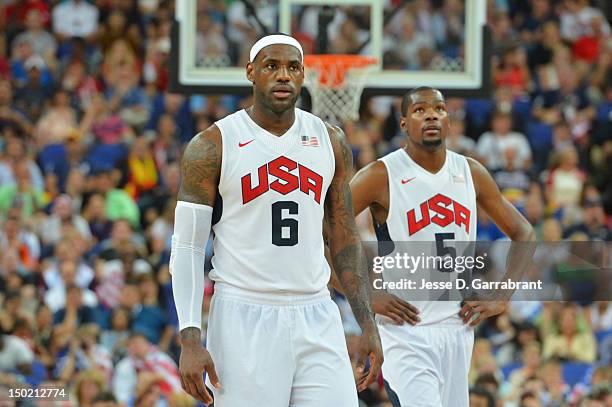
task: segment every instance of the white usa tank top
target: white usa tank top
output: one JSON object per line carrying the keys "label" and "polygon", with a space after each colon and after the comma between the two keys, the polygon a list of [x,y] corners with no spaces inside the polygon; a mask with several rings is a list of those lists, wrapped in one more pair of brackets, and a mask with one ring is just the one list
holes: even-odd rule
{"label": "white usa tank top", "polygon": [[[447,150],[444,166],[435,174],[429,172],[413,161],[402,148],[379,159],[385,164],[388,173],[389,199],[388,216],[385,225],[377,225],[377,234],[380,240],[391,240],[394,253],[408,250],[411,255],[436,256],[445,256],[446,247],[456,245],[469,248],[476,239],[477,216],[476,194],[468,162],[466,157]],[[430,324],[440,322],[450,318],[458,318],[461,300],[453,301],[444,300],[445,290],[434,290],[420,289],[417,296],[414,291],[400,290],[389,291],[413,304],[420,310],[421,324]],[[425,275],[428,280],[434,281],[441,276],[443,280],[453,280],[457,275],[455,270],[432,273],[430,269]],[[383,272],[384,281],[397,281],[397,273],[392,277]],[[423,298],[424,294],[434,301],[418,301],[410,298]],[[421,286],[420,275],[416,279],[417,288]],[[446,299],[458,298],[450,296]]]}
{"label": "white usa tank top", "polygon": [[316,293],[325,288],[330,278],[330,268],[324,256],[322,229],[326,193],[335,172],[335,160],[329,135],[323,120],[309,113],[296,108],[294,123],[284,135],[278,137],[257,125],[243,109],[215,123],[222,134],[222,164],[217,197],[213,215],[213,240],[214,254],[212,261],[211,279],[244,289],[261,292]]}

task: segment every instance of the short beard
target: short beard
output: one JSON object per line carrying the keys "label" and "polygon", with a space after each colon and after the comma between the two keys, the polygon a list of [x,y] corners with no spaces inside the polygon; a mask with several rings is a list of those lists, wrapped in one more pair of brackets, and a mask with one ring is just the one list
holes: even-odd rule
{"label": "short beard", "polygon": [[429,149],[435,149],[441,146],[442,144],[442,140],[440,139],[436,139],[438,140],[423,140],[422,143],[423,146]]}
{"label": "short beard", "polygon": [[277,115],[280,115],[284,113],[289,110],[294,109],[300,94],[295,94],[289,104],[285,107],[279,109],[275,107],[273,102],[271,98],[266,98],[267,95],[263,93],[256,95],[260,100],[262,105],[266,107],[269,111]]}

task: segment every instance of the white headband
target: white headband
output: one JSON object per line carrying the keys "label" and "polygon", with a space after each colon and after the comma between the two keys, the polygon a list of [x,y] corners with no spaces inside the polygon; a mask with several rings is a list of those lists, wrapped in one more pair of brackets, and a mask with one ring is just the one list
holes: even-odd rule
{"label": "white headband", "polygon": [[303,60],[303,50],[299,42],[294,38],[290,36],[284,35],[269,35],[262,38],[256,42],[253,46],[250,51],[250,62],[253,62],[259,52],[265,47],[276,44],[284,44],[292,46],[298,49]]}

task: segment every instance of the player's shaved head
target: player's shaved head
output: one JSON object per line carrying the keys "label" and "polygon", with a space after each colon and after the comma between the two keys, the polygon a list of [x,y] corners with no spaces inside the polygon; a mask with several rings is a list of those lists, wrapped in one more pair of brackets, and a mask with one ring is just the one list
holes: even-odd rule
{"label": "player's shaved head", "polygon": [[444,97],[441,92],[437,89],[429,86],[421,86],[416,88],[405,94],[402,100],[401,107],[401,112],[402,116],[406,116],[406,112],[414,101],[415,97],[420,93],[426,91],[433,91],[439,94],[439,96],[444,102]]}

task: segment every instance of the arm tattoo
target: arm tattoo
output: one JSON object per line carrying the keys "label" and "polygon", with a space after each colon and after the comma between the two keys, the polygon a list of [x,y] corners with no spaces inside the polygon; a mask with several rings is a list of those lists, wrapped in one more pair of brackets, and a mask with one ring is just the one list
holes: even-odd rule
{"label": "arm tattoo", "polygon": [[375,324],[371,307],[369,281],[367,265],[355,221],[351,194],[348,182],[352,169],[352,155],[350,147],[343,136],[339,131],[334,131],[335,138],[341,153],[341,162],[337,156],[335,177],[328,191],[326,213],[330,228],[330,248],[334,270],[341,282],[353,312],[362,329],[369,328]]}
{"label": "arm tattoo", "polygon": [[181,162],[181,184],[178,199],[181,200],[206,205],[212,205],[216,192],[217,180],[220,172],[221,160],[220,154],[221,147],[205,132],[195,136],[185,149]]}

